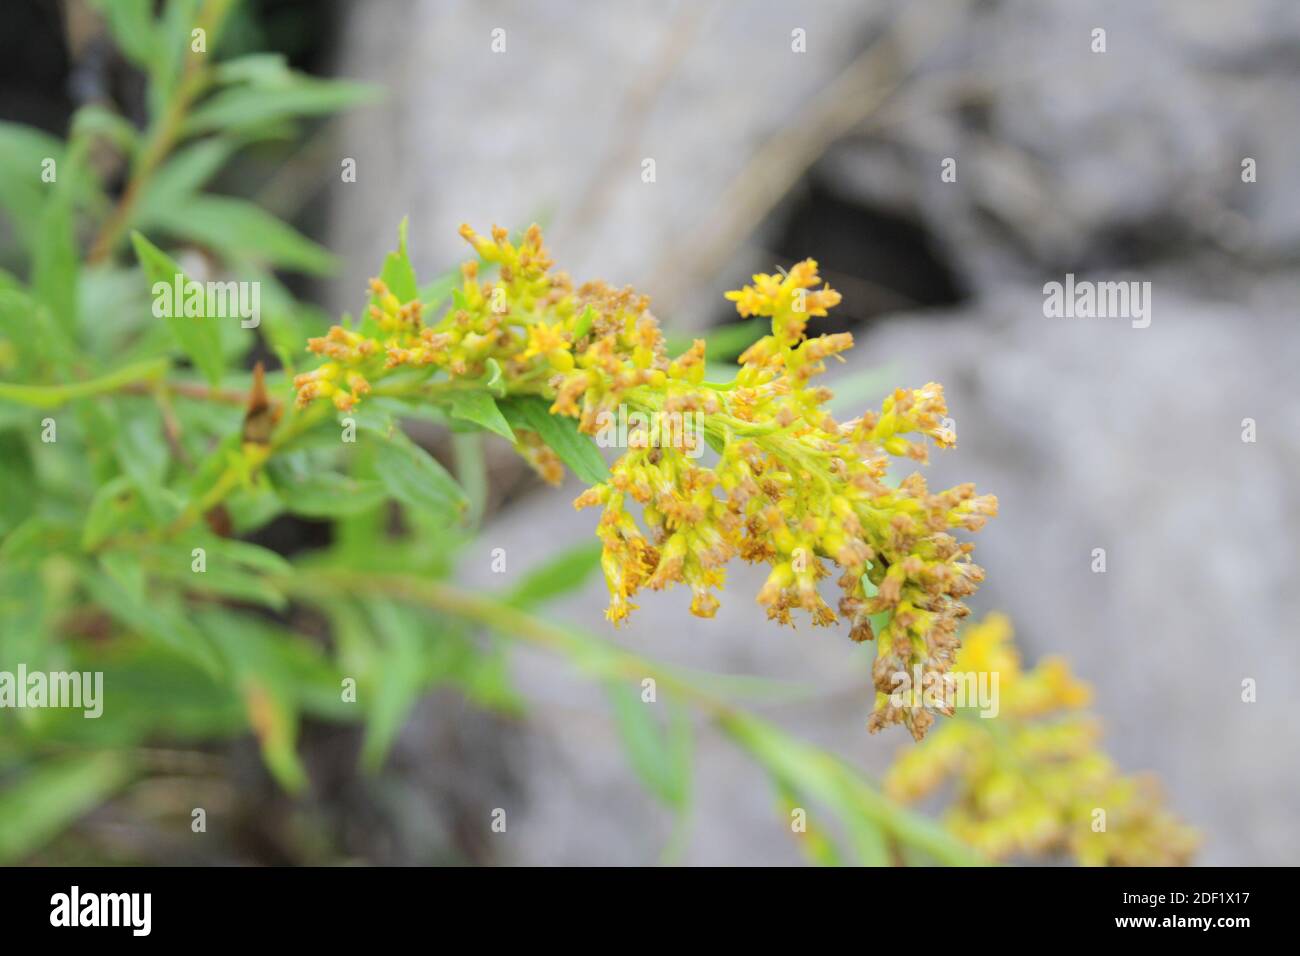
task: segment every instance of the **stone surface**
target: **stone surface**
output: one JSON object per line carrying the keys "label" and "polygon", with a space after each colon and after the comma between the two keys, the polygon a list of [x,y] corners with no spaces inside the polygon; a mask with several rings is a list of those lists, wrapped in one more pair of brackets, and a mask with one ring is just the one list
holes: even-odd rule
{"label": "stone surface", "polygon": [[[864,127],[829,150],[811,172],[816,183],[864,209],[906,217],[934,241],[970,298],[957,308],[895,313],[863,330],[845,374],[889,364],[898,384],[945,383],[960,437],[959,449],[935,457],[934,484],[970,479],[1001,497],[1002,513],[976,540],[989,577],[974,606],[1011,614],[1028,658],[1061,652],[1094,685],[1110,748],[1124,769],[1158,771],[1175,808],[1207,834],[1202,863],[1290,864],[1300,851],[1296,806],[1300,720],[1290,698],[1300,682],[1300,591],[1293,583],[1300,519],[1300,400],[1297,396],[1300,195],[1293,187],[1300,126],[1296,49],[1300,9],[1285,0],[1086,4],[1017,0],[953,5],[954,15],[933,19],[921,70],[899,43],[898,92]],[[681,302],[670,323],[686,328],[715,313],[716,292],[772,261],[759,253],[782,228],[783,206],[719,257],[716,273],[670,289],[661,262],[726,213],[715,201],[773,134],[795,135],[817,96],[879,29],[888,6],[833,2],[797,11],[782,3],[699,5],[702,13],[654,4],[375,4],[354,9],[342,72],[376,79],[396,91],[384,109],[358,115],[344,133],[361,173],[336,210],[348,306],[404,213],[425,275],[461,257],[455,225],[551,219],[556,257],[577,276],[602,275]],[[514,764],[527,789],[503,857],[527,863],[652,863],[668,841],[671,823],[635,783],[600,694],[553,660],[522,653],[515,664],[521,689],[537,702]],[[690,618],[685,594],[651,595],[615,641],[674,664],[793,680],[808,690],[799,700],[762,708],[774,721],[875,771],[906,738],[866,736],[868,653],[836,631],[769,627],[752,601],[760,576],[738,569],[716,621]],[[761,772],[705,728],[701,733],[687,863],[786,863],[799,859]],[[503,546],[519,571],[590,530],[592,515],[571,512],[574,487],[530,494],[495,516],[463,573],[468,583],[497,587],[489,549]],[[1071,271],[1090,279],[1152,282],[1152,326],[1136,330],[1124,319],[1045,319],[1041,286]],[[555,617],[603,629],[599,584],[549,610]],[[808,29],[810,54],[790,53],[792,27]],[[506,27],[508,54],[490,54],[490,31]],[[940,182],[939,162],[958,158],[958,183]],[[1088,52],[1092,28],[1107,29],[1107,53]],[[1259,182],[1241,182],[1240,160],[1257,159]],[[640,182],[642,157],[657,159],[657,183]],[[1258,681],[1258,704],[1240,702],[1242,679]],[[1240,441],[1244,417],[1257,420],[1258,442]],[[1107,573],[1090,572],[1095,547],[1107,549]],[[408,26],[394,30],[398,9],[415,11]]]}

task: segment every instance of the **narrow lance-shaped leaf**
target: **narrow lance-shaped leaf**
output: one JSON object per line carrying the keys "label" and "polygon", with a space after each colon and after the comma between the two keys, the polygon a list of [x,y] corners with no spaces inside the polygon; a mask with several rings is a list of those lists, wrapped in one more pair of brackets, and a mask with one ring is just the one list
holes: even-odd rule
{"label": "narrow lance-shaped leaf", "polygon": [[458,521],[468,507],[468,500],[463,491],[447,471],[427,452],[396,431],[388,440],[380,442],[376,450],[375,470],[380,480],[392,496],[404,505],[430,516],[443,518],[448,521]]}
{"label": "narrow lance-shaped leaf", "polygon": [[160,206],[152,211],[150,218],[156,227],[172,235],[203,244],[227,257],[244,256],[266,262],[270,265],[317,275],[328,274],[334,270],[337,262],[332,254],[265,210],[249,201],[224,196],[194,195],[182,204]]}
{"label": "narrow lance-shaped leaf", "polygon": [[65,148],[63,142],[39,130],[20,124],[0,121],[0,181],[5,185],[0,191],[0,209],[5,212],[8,224],[22,244],[30,251],[34,248],[42,223],[42,210],[55,184],[47,181],[46,170],[50,170],[57,176],[59,170],[64,168]]}
{"label": "narrow lance-shaped leaf", "polygon": [[419,298],[418,282],[415,271],[409,257],[408,244],[408,234],[409,226],[408,219],[404,217],[399,224],[399,242],[397,250],[387,254],[379,277],[394,295],[403,303]]}
{"label": "narrow lance-shaped leaf", "polygon": [[197,616],[199,627],[219,646],[230,663],[234,681],[243,700],[249,724],[258,739],[264,761],[276,780],[290,793],[297,793],[307,784],[307,776],[296,749],[299,721],[299,708],[293,676],[287,669],[277,643],[282,638],[249,616],[232,613],[205,612]]}
{"label": "narrow lance-shaped leaf", "polygon": [[130,760],[120,752],[101,752],[53,759],[39,765],[0,792],[0,863],[13,863],[39,849],[77,819],[107,799],[132,780],[134,770]]}
{"label": "narrow lance-shaped leaf", "polygon": [[514,433],[493,397],[486,392],[476,391],[466,391],[458,393],[453,393],[449,400],[450,413],[454,418],[474,423],[512,442],[516,440]]}
{"label": "narrow lance-shaped leaf", "polygon": [[550,414],[547,400],[533,396],[523,396],[499,402],[500,411],[512,427],[535,431],[542,439],[581,480],[590,485],[608,480],[609,474],[605,461],[593,441],[578,431],[576,422],[572,419]]}
{"label": "narrow lance-shaped leaf", "polygon": [[196,194],[230,157],[235,148],[235,144],[223,138],[208,138],[183,147],[170,157],[147,184],[135,211],[133,222],[138,228],[145,229],[158,225],[177,209],[192,200]]}
{"label": "narrow lance-shaped leaf", "polygon": [[379,481],[354,478],[330,471],[311,473],[297,473],[273,461],[268,468],[268,473],[277,494],[287,510],[291,513],[314,518],[339,518],[364,513],[383,501],[386,496],[386,488]]}
{"label": "narrow lance-shaped leaf", "polygon": [[159,644],[186,656],[213,674],[221,673],[221,662],[206,637],[193,626],[175,606],[159,605],[155,597],[151,596],[146,600],[136,600],[126,593],[116,580],[105,573],[93,568],[83,568],[82,580],[92,598],[122,625]]}
{"label": "narrow lance-shaped leaf", "polygon": [[94,0],[94,6],[102,14],[115,42],[124,55],[137,67],[148,70],[158,53],[159,37],[157,25],[151,13],[155,5],[154,0]]}
{"label": "narrow lance-shaped leaf", "polygon": [[656,704],[643,701],[641,694],[623,681],[607,681],[606,688],[615,719],[631,763],[638,776],[652,793],[666,805],[679,811],[684,808],[689,793],[690,753],[689,744],[684,744],[680,726],[666,729],[655,719]]}
{"label": "narrow lance-shaped leaf", "polygon": [[75,235],[73,189],[65,180],[76,175],[72,169],[63,169],[64,182],[56,185],[43,208],[33,250],[32,287],[37,297],[46,304],[65,333],[74,337],[77,323],[77,291],[80,267]]}
{"label": "narrow lance-shaped leaf", "polygon": [[324,115],[376,99],[379,93],[375,87],[350,82],[319,80],[300,74],[291,74],[288,82],[266,83],[261,82],[229,87],[219,92],[194,111],[184,127],[187,135],[216,131],[242,131],[271,122],[300,117]]}
{"label": "narrow lance-shaped leaf", "polygon": [[524,578],[506,598],[509,603],[517,607],[527,609],[546,602],[582,587],[598,569],[602,548],[599,541],[591,540],[561,551],[549,560],[529,569]]}
{"label": "narrow lance-shaped leaf", "polygon": [[362,752],[363,765],[371,772],[379,769],[422,690],[424,683],[421,671],[422,642],[429,639],[421,631],[419,623],[409,610],[387,602],[373,601],[367,603],[370,617],[382,646],[382,653],[375,657],[376,671],[375,682],[367,709],[368,717]]}
{"label": "narrow lance-shaped leaf", "polygon": [[198,310],[201,315],[186,315],[185,301],[177,301],[176,288],[181,288],[183,300],[188,281],[178,264],[139,233],[135,232],[132,237],[137,256],[156,296],[166,296],[170,302],[164,301],[154,307],[163,312],[163,317],[181,349],[214,387],[219,384],[224,370],[220,346],[220,335],[216,323],[220,318],[206,316],[207,307],[206,296]]}

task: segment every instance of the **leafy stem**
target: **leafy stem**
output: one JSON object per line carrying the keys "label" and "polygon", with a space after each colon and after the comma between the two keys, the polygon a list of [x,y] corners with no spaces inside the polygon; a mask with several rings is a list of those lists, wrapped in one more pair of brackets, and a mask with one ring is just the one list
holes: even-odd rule
{"label": "leafy stem", "polygon": [[[146,186],[180,140],[185,120],[194,101],[206,90],[211,74],[209,53],[191,51],[187,50],[181,77],[160,116],[151,122],[143,148],[137,155],[127,184],[119,201],[101,227],[87,255],[87,263],[93,265],[105,261],[113,252],[123,237]],[[215,37],[232,8],[234,0],[205,0],[197,21],[197,28]]]}
{"label": "leafy stem", "polygon": [[776,727],[708,690],[703,679],[683,670],[659,664],[572,629],[553,624],[492,596],[476,593],[442,581],[408,575],[315,569],[309,573],[276,578],[271,583],[291,596],[312,600],[333,600],[340,595],[383,596],[450,615],[490,629],[506,639],[523,642],[566,657],[592,677],[641,681],[648,677],[706,714],[723,733],[777,776],[802,775],[811,770],[883,833],[903,844],[925,852],[943,865],[980,865],[988,862],[937,824],[894,803],[842,761],[787,736]]}
{"label": "leafy stem", "polygon": [[79,382],[51,385],[31,385],[0,382],[0,398],[39,408],[53,408],[75,399],[91,397],[121,391],[144,391],[152,383],[161,380],[171,366],[167,358],[158,358],[132,364],[95,378]]}

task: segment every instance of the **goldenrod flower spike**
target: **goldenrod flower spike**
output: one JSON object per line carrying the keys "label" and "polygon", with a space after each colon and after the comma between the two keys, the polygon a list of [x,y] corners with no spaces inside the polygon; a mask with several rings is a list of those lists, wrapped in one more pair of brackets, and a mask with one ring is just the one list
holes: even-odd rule
{"label": "goldenrod flower spike", "polygon": [[[992,700],[961,708],[957,717],[895,761],[884,781],[887,795],[903,801],[921,799],[951,780],[956,787],[945,825],[964,841],[998,860],[1064,852],[1084,865],[1180,865],[1188,863],[1199,842],[1198,835],[1163,807],[1158,788],[1150,777],[1124,777],[1099,747],[1100,725],[1084,710],[1091,697],[1090,687],[1074,678],[1063,660],[1049,657],[1025,672],[1012,642],[1011,624],[1002,616],[993,615],[964,631],[954,668],[966,685],[991,689]],[[982,719],[975,707],[995,703],[997,715]]]}
{"label": "goldenrod flower spike", "polygon": [[[853,347],[851,334],[806,337],[807,320],[839,304],[840,294],[821,282],[815,260],[801,261],[783,275],[755,275],[752,284],[728,295],[741,314],[770,317],[771,331],[742,354],[736,380],[724,385],[705,382],[705,344],[701,339],[673,360],[645,296],[596,281],[577,286],[555,271],[536,225],[515,245],[495,226],[489,239],[462,225],[460,232],[482,260],[497,266],[496,280],[481,281],[476,263],[466,263],[455,303],[439,320],[426,326],[420,302],[400,302],[382,282],[371,283],[375,303],[363,330],[335,329],[309,346],[329,361],[295,381],[300,406],[324,397],[347,409],[361,401],[371,385],[397,369],[425,367],[455,380],[481,380],[495,362],[509,395],[539,395],[549,400],[551,414],[577,419],[579,430],[595,436],[603,423],[636,412],[650,427],[635,431],[606,481],[584,492],[574,505],[603,509],[597,526],[612,623],[626,619],[641,588],[690,587],[692,613],[713,617],[729,560],[737,557],[772,569],[757,596],[772,620],[791,625],[799,611],[820,627],[845,621],[854,641],[871,640],[873,616],[880,626],[871,731],[902,722],[919,739],[934,719],[921,699],[890,702],[895,672],[943,675],[957,650],[956,625],[983,574],[951,531],[979,529],[996,511],[996,499],[964,484],[935,494],[917,474],[892,487],[887,474],[893,459],[926,460],[926,438],[945,448],[954,442],[940,385],[894,391],[877,412],[840,424],[826,410],[831,391],[812,383],[828,359]],[[561,477],[560,462],[536,435],[518,428],[519,449],[550,482]],[[842,592],[834,608],[820,594],[833,574]],[[718,454],[711,466],[700,456],[706,441]]]}

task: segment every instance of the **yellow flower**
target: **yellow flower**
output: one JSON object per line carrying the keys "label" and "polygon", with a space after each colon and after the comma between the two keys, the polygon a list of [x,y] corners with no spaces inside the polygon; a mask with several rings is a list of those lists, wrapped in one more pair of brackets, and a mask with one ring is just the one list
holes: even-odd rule
{"label": "yellow flower", "polygon": [[[919,738],[934,719],[923,700],[891,701],[892,676],[898,669],[942,676],[957,649],[956,626],[984,574],[951,531],[977,531],[996,510],[996,500],[967,485],[932,493],[918,474],[895,485],[888,473],[895,459],[926,460],[926,438],[945,448],[954,442],[940,385],[894,391],[877,412],[840,424],[826,410],[831,391],[813,383],[827,360],[853,347],[851,334],[806,337],[806,321],[839,303],[840,294],[822,283],[815,260],[804,260],[782,275],[755,274],[752,285],[727,294],[741,314],[770,317],[772,331],[744,352],[733,383],[705,382],[706,348],[702,339],[672,359],[645,296],[594,281],[575,287],[566,274],[554,272],[539,229],[532,226],[516,246],[499,227],[488,238],[463,225],[460,233],[498,274],[483,282],[476,263],[466,263],[454,303],[438,321],[426,325],[420,301],[402,302],[376,279],[368,324],[357,330],[336,328],[310,347],[367,384],[342,391],[318,371],[296,380],[300,405],[325,397],[350,408],[362,399],[372,383],[402,367],[427,367],[429,376],[481,381],[495,364],[507,394],[544,396],[552,414],[577,419],[579,431],[596,436],[604,419],[634,413],[657,426],[680,420],[696,423],[689,429],[639,429],[604,482],[578,498],[577,507],[602,507],[598,528],[613,623],[627,619],[639,589],[690,588],[692,612],[709,618],[717,611],[727,563],[736,558],[772,568],[757,597],[771,619],[791,625],[801,613],[819,627],[844,622],[853,640],[879,638],[871,730],[902,722]],[[560,462],[534,433],[518,431],[519,449],[550,482],[560,478]],[[842,592],[834,607],[820,593],[833,577]],[[707,444],[717,453],[713,465],[701,457]]]}
{"label": "yellow flower", "polygon": [[966,629],[952,671],[968,685],[991,689],[993,698],[958,708],[959,716],[897,759],[885,779],[885,792],[893,798],[907,801],[921,799],[951,779],[954,783],[953,801],[945,817],[948,828],[969,844],[997,859],[1065,853],[1084,865],[1180,865],[1188,862],[1199,841],[1196,833],[1163,808],[1158,787],[1150,777],[1124,777],[1099,747],[1100,727],[1083,709],[1090,701],[1090,688],[1072,676],[1062,659],[1046,659],[1030,671],[1023,670],[1006,617],[993,615]]}

